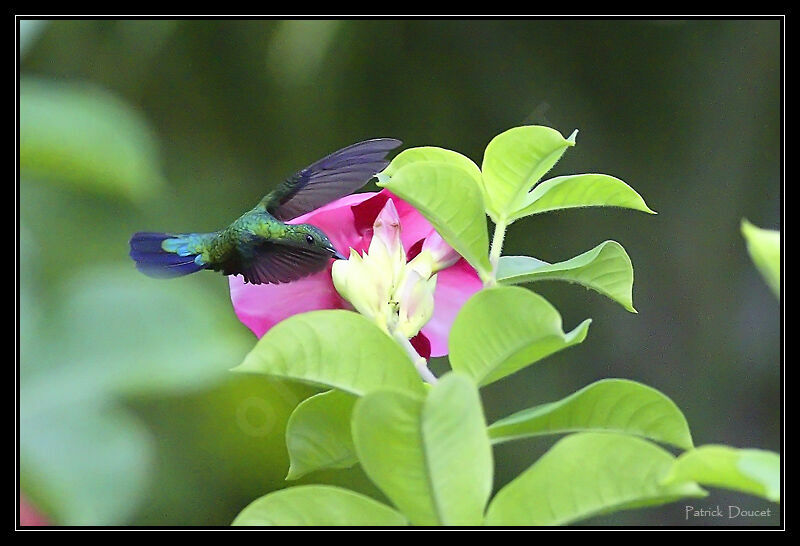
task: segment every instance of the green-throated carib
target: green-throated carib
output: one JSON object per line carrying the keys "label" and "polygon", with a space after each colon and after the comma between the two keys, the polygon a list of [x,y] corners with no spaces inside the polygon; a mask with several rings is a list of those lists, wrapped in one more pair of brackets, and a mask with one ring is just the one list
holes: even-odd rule
{"label": "green-throated carib", "polygon": [[390,162],[384,158],[388,152],[401,145],[401,141],[388,138],[379,138],[356,143],[331,154],[294,174],[266,196],[254,207],[225,228],[216,232],[179,234],[140,232],[133,235],[130,241],[130,255],[139,270],[149,276],[167,278],[186,275],[205,269],[220,271],[225,275],[241,274],[245,281],[253,284],[290,282],[324,269],[332,258],[344,258],[320,229],[310,224],[289,224],[285,222],[352,193],[363,186],[377,173],[383,170]]}

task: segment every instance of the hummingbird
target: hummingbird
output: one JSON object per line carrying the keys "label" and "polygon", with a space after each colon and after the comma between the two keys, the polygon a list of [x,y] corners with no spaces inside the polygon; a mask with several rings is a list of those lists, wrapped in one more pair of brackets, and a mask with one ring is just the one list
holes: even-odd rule
{"label": "hummingbird", "polygon": [[241,275],[250,284],[287,283],[323,270],[331,259],[345,259],[321,229],[309,224],[290,224],[286,222],[360,189],[376,174],[385,169],[389,162],[384,156],[402,144],[400,140],[389,138],[377,138],[356,143],[332,153],[294,174],[261,199],[259,203],[224,229],[209,233],[181,233],[137,232],[130,239],[130,255],[139,271],[152,277],[169,278],[187,275],[202,270],[218,271],[225,275]]}

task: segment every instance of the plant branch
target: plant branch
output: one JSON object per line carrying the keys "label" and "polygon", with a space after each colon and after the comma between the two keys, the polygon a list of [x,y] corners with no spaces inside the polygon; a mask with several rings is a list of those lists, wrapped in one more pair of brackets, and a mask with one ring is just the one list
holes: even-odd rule
{"label": "plant branch", "polygon": [[436,384],[438,380],[434,374],[427,368],[427,360],[418,354],[408,339],[402,333],[395,332],[393,336],[398,343],[402,346],[409,356],[423,380],[430,384]]}
{"label": "plant branch", "polygon": [[495,226],[489,257],[491,268],[491,275],[489,279],[485,284],[485,287],[495,286],[496,282],[497,270],[500,259],[506,231],[508,224],[504,221],[498,221]]}

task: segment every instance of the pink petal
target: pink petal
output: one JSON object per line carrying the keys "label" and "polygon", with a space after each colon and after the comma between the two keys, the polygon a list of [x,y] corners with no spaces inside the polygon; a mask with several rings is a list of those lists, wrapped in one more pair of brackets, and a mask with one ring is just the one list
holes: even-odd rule
{"label": "pink petal", "polygon": [[[350,195],[290,221],[292,224],[309,223],[322,229],[341,253],[348,255],[350,247],[359,252],[366,250],[373,236],[373,223],[389,198],[393,200],[401,224],[401,240],[406,251],[417,246],[433,229],[431,224],[409,204],[384,189],[377,193],[363,193]],[[333,285],[329,267],[322,272],[288,284],[274,285],[253,285],[245,283],[241,276],[229,276],[229,282],[233,307],[238,318],[259,337],[279,322],[295,314],[321,309],[350,308],[349,304],[339,296]],[[453,266],[439,273],[436,289],[434,315],[423,331],[430,342],[432,356],[447,355],[447,336],[455,316],[462,305],[481,285],[478,275],[463,259]]]}
{"label": "pink petal", "polygon": [[406,253],[407,261],[411,261],[418,255],[419,255],[422,249],[425,239],[420,239],[410,246]]}
{"label": "pink petal", "polygon": [[431,344],[427,337],[421,332],[414,337],[409,340],[411,344],[419,355],[427,360],[431,357]]}
{"label": "pink petal", "polygon": [[476,271],[463,258],[454,265],[438,273],[436,288],[434,295],[434,312],[430,321],[421,330],[431,342],[431,357],[448,355],[447,339],[455,317],[463,305],[471,296],[482,288],[482,283]]}
{"label": "pink petal", "polygon": [[245,283],[241,275],[229,276],[231,298],[236,315],[259,339],[276,324],[293,315],[313,310],[349,308],[347,304],[339,295],[334,288],[329,268],[308,277],[286,284],[266,284],[256,285]]}
{"label": "pink petal", "polygon": [[371,194],[370,198],[356,204],[351,207],[354,217],[354,227],[361,235],[372,229],[375,220],[389,199],[390,195],[385,189],[380,192]]}
{"label": "pink petal", "polygon": [[372,225],[388,200],[392,199],[399,217],[401,228],[401,240],[406,251],[415,243],[426,236],[432,230],[432,225],[415,209],[411,205],[385,189],[352,207],[354,215],[354,228],[363,238],[366,244],[363,248],[367,248],[372,236]]}
{"label": "pink petal", "polygon": [[375,192],[363,192],[349,195],[334,201],[317,209],[288,221],[290,224],[307,223],[311,219],[320,214],[331,210],[335,210],[343,208],[351,208],[374,196],[379,194]]}
{"label": "pink petal", "polygon": [[[349,249],[353,248],[359,251],[368,248],[372,235],[371,229],[368,234],[357,230],[356,225],[356,220],[353,209],[363,202],[368,201],[378,194],[371,192],[347,196],[304,215],[298,217],[288,222],[292,224],[309,223],[319,228],[327,235],[338,251],[345,255],[349,255]],[[370,222],[370,229],[375,217],[375,215]]]}

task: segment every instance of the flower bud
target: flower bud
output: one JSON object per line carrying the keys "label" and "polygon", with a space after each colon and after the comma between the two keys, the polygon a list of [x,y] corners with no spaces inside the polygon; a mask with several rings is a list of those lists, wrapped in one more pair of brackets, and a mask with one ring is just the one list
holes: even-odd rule
{"label": "flower bud", "polygon": [[392,199],[388,199],[373,223],[373,241],[377,239],[383,243],[389,254],[395,253],[398,249],[402,249],[402,244],[400,240],[401,227],[398,213]]}
{"label": "flower bud", "polygon": [[410,269],[405,276],[404,283],[398,291],[397,298],[399,304],[397,328],[406,338],[411,338],[417,335],[422,327],[429,321],[433,314],[434,304],[434,295],[437,279],[435,275],[429,278],[422,276],[416,270]]}
{"label": "flower bud", "polygon": [[369,256],[380,262],[380,269],[391,272],[390,284],[395,287],[406,261],[406,256],[400,236],[401,232],[400,219],[393,201],[389,198],[376,218],[373,227],[373,236],[368,252]]}
{"label": "flower bud", "polygon": [[422,246],[421,252],[429,252],[433,259],[433,272],[437,272],[447,268],[455,264],[461,257],[438,233],[435,229],[430,231]]}

